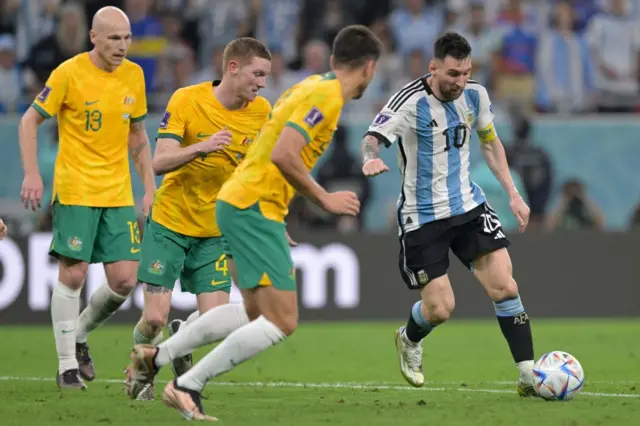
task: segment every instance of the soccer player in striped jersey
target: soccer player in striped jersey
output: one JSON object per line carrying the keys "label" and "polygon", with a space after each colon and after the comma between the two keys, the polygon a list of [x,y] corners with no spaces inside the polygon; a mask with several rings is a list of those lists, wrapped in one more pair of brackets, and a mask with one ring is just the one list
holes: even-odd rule
{"label": "soccer player in striped jersey", "polygon": [[411,385],[419,387],[424,384],[421,342],[433,329],[448,319],[454,307],[454,294],[447,274],[449,249],[473,272],[493,301],[498,321],[519,371],[518,391],[521,396],[534,395],[532,371],[534,355],[530,323],[519,296],[518,287],[512,276],[512,265],[507,249],[509,244],[496,214],[489,205],[481,188],[470,180],[470,140],[472,128],[476,130],[486,162],[511,199],[510,206],[520,225],[519,232],[525,232],[530,210],[517,191],[510,174],[503,146],[494,127],[491,103],[485,87],[469,79],[471,72],[471,48],[463,37],[455,33],[446,33],[437,40],[428,74],[408,84],[391,98],[369,127],[362,144],[364,160],[363,171],[366,176],[374,176],[390,170],[378,156],[380,143],[388,146],[397,142],[403,182],[398,202],[398,219],[400,242],[399,268],[402,276],[409,289],[420,289],[422,299],[413,305],[407,325],[396,330],[395,338],[402,374]]}

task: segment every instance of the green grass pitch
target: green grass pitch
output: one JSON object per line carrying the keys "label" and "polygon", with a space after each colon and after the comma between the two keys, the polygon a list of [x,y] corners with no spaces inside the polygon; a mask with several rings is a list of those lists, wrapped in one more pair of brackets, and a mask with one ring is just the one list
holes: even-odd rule
{"label": "green grass pitch", "polygon": [[[581,394],[571,402],[548,402],[538,399],[520,399],[515,390],[516,371],[496,321],[454,321],[436,330],[426,340],[424,365],[427,384],[421,389],[410,388],[399,374],[392,332],[402,323],[306,323],[287,341],[211,382],[205,391],[204,407],[208,414],[219,417],[219,425],[290,425],[303,426],[326,425],[465,425],[517,426],[546,424],[571,426],[640,424],[640,319],[618,320],[593,320],[533,320],[536,356],[552,350],[564,350],[578,357],[585,370],[585,385]],[[57,365],[52,333],[48,327],[0,327],[0,340],[3,348],[0,369],[0,425],[171,425],[184,423],[180,416],[157,400],[153,402],[130,401],[125,397],[122,382],[132,338],[132,326],[107,326],[92,334],[89,341],[99,377],[86,392],[57,390],[54,380]],[[161,372],[155,392],[158,397],[172,372],[167,368]],[[208,348],[195,352],[198,360]]]}

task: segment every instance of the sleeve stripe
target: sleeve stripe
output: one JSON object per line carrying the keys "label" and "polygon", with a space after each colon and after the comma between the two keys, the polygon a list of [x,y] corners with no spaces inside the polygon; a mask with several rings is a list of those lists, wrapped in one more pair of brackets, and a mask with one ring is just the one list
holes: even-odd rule
{"label": "sleeve stripe", "polygon": [[147,115],[146,113],[139,117],[132,117],[130,120],[131,123],[134,123],[139,122],[145,119]]}
{"label": "sleeve stripe", "polygon": [[404,98],[407,93],[412,91],[418,89],[418,91],[422,88],[420,78],[410,83],[405,86],[393,95],[390,99],[387,105],[388,105],[389,109],[396,111],[395,107],[396,108],[402,105],[405,102],[401,99]]}
{"label": "sleeve stripe", "polygon": [[46,119],[53,117],[48,113],[40,106],[35,103],[32,103],[31,106],[41,115]]}
{"label": "sleeve stripe", "polygon": [[305,139],[308,145],[312,141],[309,135],[306,130],[299,125],[295,123],[291,122],[287,122],[285,126],[290,127],[294,129],[300,133]]}
{"label": "sleeve stripe", "polygon": [[155,140],[164,138],[173,139],[181,143],[183,139],[181,136],[171,133],[158,133],[156,138],[157,139]]}

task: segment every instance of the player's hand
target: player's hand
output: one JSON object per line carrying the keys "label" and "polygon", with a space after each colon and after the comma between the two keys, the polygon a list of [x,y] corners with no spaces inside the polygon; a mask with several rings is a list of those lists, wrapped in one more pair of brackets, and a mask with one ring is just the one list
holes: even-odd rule
{"label": "player's hand", "polygon": [[0,240],[4,239],[6,236],[8,232],[8,228],[7,227],[4,223],[2,219],[0,219]]}
{"label": "player's hand", "polygon": [[325,210],[333,214],[340,215],[356,216],[360,210],[360,203],[355,193],[348,191],[340,191],[336,192],[330,193],[322,200],[322,205]]}
{"label": "player's hand", "polygon": [[288,233],[289,232],[285,231],[285,234],[290,247],[295,247],[299,244],[295,241],[294,241]]}
{"label": "player's hand", "polygon": [[517,219],[519,223],[519,232],[522,233],[526,230],[529,221],[530,209],[519,194],[511,197],[510,203],[510,207],[514,215]]}
{"label": "player's hand", "polygon": [[364,163],[362,170],[365,176],[376,176],[385,172],[389,171],[388,166],[379,158],[369,160]]}
{"label": "player's hand", "polygon": [[231,132],[225,128],[210,137],[206,140],[199,143],[199,151],[202,153],[209,153],[222,150],[226,148],[231,142],[232,136]]}
{"label": "player's hand", "polygon": [[152,205],[154,201],[154,192],[150,192],[152,193],[145,193],[144,197],[143,198],[143,213],[146,218],[148,216]]}
{"label": "player's hand", "polygon": [[43,192],[43,182],[39,173],[25,175],[22,186],[21,193],[21,200],[25,208],[34,211],[41,207]]}

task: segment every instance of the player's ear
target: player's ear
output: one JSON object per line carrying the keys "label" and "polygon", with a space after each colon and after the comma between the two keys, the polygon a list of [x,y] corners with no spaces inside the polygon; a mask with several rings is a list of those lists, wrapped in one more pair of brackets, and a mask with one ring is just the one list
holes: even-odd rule
{"label": "player's ear", "polygon": [[233,75],[237,74],[237,73],[239,69],[239,65],[237,61],[233,60],[230,60],[226,71]]}
{"label": "player's ear", "polygon": [[330,57],[330,68],[332,71],[335,67],[335,58],[333,54]]}
{"label": "player's ear", "polygon": [[364,71],[365,69],[365,77],[369,80],[371,80],[374,76],[376,71],[377,65],[377,61],[373,60],[368,60],[365,64]]}
{"label": "player's ear", "polygon": [[92,28],[89,33],[90,37],[90,40],[93,45],[97,44],[96,43],[97,35],[96,33]]}
{"label": "player's ear", "polygon": [[433,59],[431,59],[429,63],[429,73],[434,74],[435,74],[436,69],[437,69],[435,60]]}

